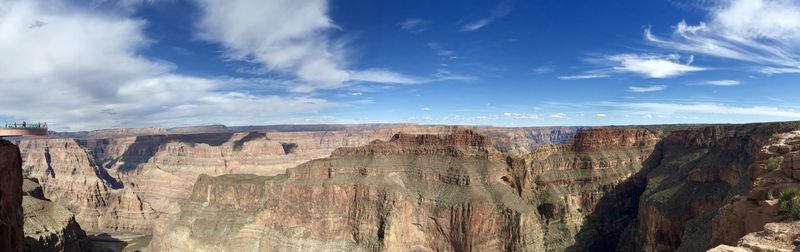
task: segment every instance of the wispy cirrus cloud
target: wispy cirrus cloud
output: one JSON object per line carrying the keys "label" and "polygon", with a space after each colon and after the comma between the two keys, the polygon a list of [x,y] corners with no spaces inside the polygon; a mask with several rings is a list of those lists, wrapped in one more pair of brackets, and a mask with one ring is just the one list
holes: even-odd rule
{"label": "wispy cirrus cloud", "polygon": [[625,54],[608,55],[600,57],[587,58],[586,61],[595,65],[599,68],[577,74],[557,77],[562,80],[580,80],[587,79],[606,78],[618,74],[633,74],[648,78],[655,78],[660,79],[677,77],[688,73],[708,70],[703,67],[692,66],[694,57],[690,55],[684,62],[681,62],[681,56],[676,54],[636,54],[629,53]]}
{"label": "wispy cirrus cloud", "polygon": [[735,80],[709,80],[711,81],[706,81],[700,84],[703,85],[722,86],[737,86],[742,84],[741,81]]}
{"label": "wispy cirrus cloud", "polygon": [[398,24],[401,30],[405,30],[413,33],[417,33],[425,31],[432,22],[427,20],[415,18],[410,18],[403,21]]}
{"label": "wispy cirrus cloud", "polygon": [[786,118],[800,118],[800,112],[789,109],[782,109],[770,106],[737,106],[721,103],[670,103],[648,102],[630,103],[608,102],[602,102],[598,103],[592,103],[591,105],[619,111],[634,111],[641,114],[674,114],[678,113],[695,114],[739,115],[746,116],[762,116]]}
{"label": "wispy cirrus cloud", "polygon": [[726,1],[715,1],[713,6],[707,8],[709,12],[706,20],[694,25],[689,24],[685,21],[679,22],[675,27],[670,37],[657,36],[650,28],[645,30],[645,39],[653,44],[664,48],[717,57],[755,63],[759,65],[759,71],[766,74],[796,73],[800,72],[800,18],[800,2],[789,0],[730,0]]}
{"label": "wispy cirrus cloud", "polygon": [[679,76],[691,72],[704,71],[706,68],[691,66],[693,62],[693,57],[689,56],[685,63],[680,62],[680,56],[675,54],[664,55],[652,54],[619,54],[606,57],[606,59],[617,64],[613,69],[617,71],[638,74],[650,78],[669,78]]}
{"label": "wispy cirrus cloud", "polygon": [[441,44],[436,42],[430,42],[427,44],[430,49],[434,51],[437,55],[445,57],[450,57],[454,56],[454,51],[450,50],[446,48]]}
{"label": "wispy cirrus cloud", "polygon": [[512,10],[512,3],[508,1],[501,3],[494,8],[488,17],[483,18],[470,22],[466,24],[461,27],[461,31],[465,32],[469,32],[478,30],[490,24],[498,19],[502,18],[508,15]]}
{"label": "wispy cirrus cloud", "polygon": [[555,72],[555,67],[551,65],[541,65],[543,66],[539,66],[532,69],[532,72],[536,74],[545,74],[552,73],[554,70]]}
{"label": "wispy cirrus cloud", "polygon": [[586,74],[569,75],[563,76],[558,76],[557,78],[561,80],[584,80],[589,79],[606,78],[611,77],[611,75],[605,74],[590,74],[588,73]]}
{"label": "wispy cirrus cloud", "polygon": [[652,85],[650,86],[629,86],[627,90],[629,92],[639,93],[654,92],[665,90],[668,87],[665,85]]}

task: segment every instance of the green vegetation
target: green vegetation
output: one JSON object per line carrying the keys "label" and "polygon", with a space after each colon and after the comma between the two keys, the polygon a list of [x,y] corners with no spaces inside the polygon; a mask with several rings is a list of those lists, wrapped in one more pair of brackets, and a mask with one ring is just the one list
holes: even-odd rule
{"label": "green vegetation", "polygon": [[800,188],[789,189],[785,190],[781,193],[779,203],[782,209],[787,212],[796,220],[800,220]]}
{"label": "green vegetation", "polygon": [[772,157],[768,159],[766,163],[766,167],[767,171],[774,171],[780,168],[781,165],[785,157],[779,156],[775,157]]}
{"label": "green vegetation", "polygon": [[780,133],[776,133],[772,134],[772,135],[770,139],[771,142],[777,142],[780,138]]}

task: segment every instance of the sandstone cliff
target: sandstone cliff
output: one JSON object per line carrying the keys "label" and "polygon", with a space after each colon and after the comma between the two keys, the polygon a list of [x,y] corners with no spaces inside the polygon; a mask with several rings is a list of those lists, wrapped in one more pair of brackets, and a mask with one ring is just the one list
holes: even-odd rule
{"label": "sandstone cliff", "polygon": [[35,180],[25,179],[26,190],[23,199],[25,240],[29,251],[90,251],[92,247],[87,236],[76,221],[73,214],[66,208],[45,198],[41,194],[42,189]]}
{"label": "sandstone cliff", "polygon": [[0,209],[0,251],[26,251],[23,232],[22,187],[22,169],[21,171],[22,160],[19,149],[16,145],[1,139],[0,140],[0,175]]}
{"label": "sandstone cliff", "polygon": [[601,249],[613,249],[617,243],[601,242],[605,239],[614,240],[636,211],[619,212],[619,217],[606,221],[599,215],[610,213],[616,208],[636,207],[636,197],[627,197],[643,186],[627,185],[639,172],[654,149],[657,139],[651,131],[644,129],[584,130],[567,146],[545,148],[529,156],[516,158],[497,151],[489,138],[470,130],[456,129],[452,135],[430,135],[396,134],[387,141],[375,141],[366,146],[338,149],[328,158],[308,162],[277,176],[231,175],[216,177],[201,175],[195,184],[191,199],[184,203],[180,212],[159,219],[150,248],[157,251],[206,250],[331,250],[404,251],[409,249],[424,251],[546,251]]}
{"label": "sandstone cliff", "polygon": [[[782,232],[782,227],[755,228],[771,218],[785,218],[785,213],[774,209],[774,194],[794,183],[794,152],[800,149],[789,145],[800,142],[780,135],[800,128],[796,123],[763,124],[691,127],[609,128],[581,130],[567,145],[546,145],[527,155],[510,155],[499,151],[493,140],[472,132],[457,131],[452,135],[426,135],[398,134],[386,141],[376,141],[362,147],[337,149],[330,157],[308,162],[277,176],[233,175],[214,177],[201,175],[195,184],[189,201],[185,202],[178,213],[167,215],[157,223],[151,248],[158,252],[190,249],[225,250],[311,250],[323,248],[338,250],[392,251],[415,245],[412,249],[426,251],[510,250],[549,251],[703,251],[723,242],[750,244],[786,243],[793,234]],[[778,155],[784,160],[777,171],[765,172],[766,161]],[[729,204],[757,204],[758,208],[730,209]],[[741,217],[766,211],[773,217]],[[744,196],[767,198],[743,201]],[[769,146],[772,137],[779,147]]]}
{"label": "sandstone cliff", "polygon": [[660,161],[654,166],[646,170],[646,189],[640,199],[636,222],[629,227],[620,243],[622,249],[632,251],[702,251],[719,244],[711,238],[730,231],[713,226],[714,218],[718,219],[722,207],[731,200],[744,194],[750,186],[750,179],[754,175],[751,167],[757,160],[762,147],[766,145],[773,134],[795,130],[799,125],[792,123],[773,123],[767,124],[733,125],[697,127],[666,132],[660,144],[661,153]]}
{"label": "sandstone cliff", "polygon": [[[390,125],[281,125],[275,126],[229,127],[220,126],[171,129],[126,129],[57,134],[54,138],[23,139],[19,144],[23,154],[25,175],[40,180],[46,197],[66,207],[75,214],[78,222],[86,231],[116,233],[149,233],[155,220],[160,213],[174,213],[180,210],[178,203],[191,195],[192,185],[200,174],[217,175],[243,173],[262,175],[282,174],[287,169],[311,160],[326,157],[339,147],[352,147],[365,145],[374,140],[386,140],[399,131],[416,134],[448,134],[455,127],[443,126]],[[493,137],[495,147],[509,153],[523,154],[545,144],[562,144],[576,132],[574,128],[485,128],[475,129]]]}

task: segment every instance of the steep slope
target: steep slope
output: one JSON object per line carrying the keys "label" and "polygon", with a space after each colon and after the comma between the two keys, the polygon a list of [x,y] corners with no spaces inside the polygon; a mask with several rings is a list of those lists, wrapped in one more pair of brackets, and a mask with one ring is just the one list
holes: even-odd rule
{"label": "steep slope", "polygon": [[16,145],[1,139],[0,140],[0,175],[0,209],[0,251],[25,251],[25,244],[23,240],[23,229],[22,190],[22,169],[21,171],[22,160],[19,149]]}
{"label": "steep slope", "polygon": [[781,198],[793,189],[800,189],[800,130],[773,135],[768,144],[760,149],[756,160],[750,168],[753,175],[749,182],[751,186],[745,195],[732,198],[722,207],[712,223],[712,245],[722,244],[752,249],[770,250],[790,250],[796,247],[794,240],[800,238],[799,222],[792,222],[792,217],[781,205]]}
{"label": "steep slope", "polygon": [[[361,146],[378,139],[386,140],[399,131],[412,133],[445,134],[452,131],[453,127],[443,126],[388,125],[287,125],[281,126],[226,127],[222,126],[172,129],[125,129],[59,134],[76,138],[23,139],[19,144],[23,154],[25,175],[40,180],[46,197],[70,209],[84,229],[94,232],[150,233],[154,219],[161,213],[176,213],[179,209],[178,203],[191,195],[192,185],[200,174],[217,175],[243,173],[262,175],[275,175],[310,160],[327,157],[337,148]],[[563,143],[575,133],[573,128],[486,128],[477,129],[499,139],[495,146],[513,153],[524,153],[545,144]],[[248,132],[236,132],[241,130],[256,130]]]}
{"label": "steep slope", "polygon": [[73,214],[66,208],[48,200],[43,198],[42,189],[35,180],[25,179],[25,190],[23,198],[25,241],[30,251],[90,251],[92,247],[87,236],[76,221]]}
{"label": "steep slope", "polygon": [[199,250],[247,250],[298,249],[359,250],[486,251],[508,250],[523,251],[606,249],[617,245],[601,243],[603,239],[616,237],[636,211],[620,213],[618,219],[605,221],[597,216],[619,207],[636,206],[635,197],[625,198],[627,192],[644,186],[621,185],[637,175],[653,151],[657,137],[646,129],[606,129],[581,131],[569,145],[549,147],[523,158],[515,158],[497,151],[489,138],[469,130],[457,129],[450,136],[397,134],[388,141],[375,141],[364,147],[336,149],[330,158],[315,160],[288,170],[285,175],[266,177],[250,175],[200,176],[195,185],[190,201],[184,203],[181,212],[161,219],[156,227],[151,248],[158,251]]}
{"label": "steep slope", "polygon": [[661,154],[661,161],[654,167],[647,169],[647,186],[640,200],[636,222],[629,227],[624,237],[620,242],[622,251],[701,251],[717,245],[712,242],[712,233],[727,232],[711,225],[720,212],[720,208],[733,199],[741,196],[748,190],[753,173],[752,168],[758,158],[760,151],[774,134],[798,129],[797,123],[770,123],[765,124],[731,125],[696,127],[666,132],[660,144]]}
{"label": "steep slope", "polygon": [[543,249],[542,238],[520,230],[538,229],[537,215],[499,178],[508,174],[506,159],[490,147],[488,139],[469,130],[444,137],[429,135],[418,136],[399,134],[387,142],[376,142],[364,147],[338,149],[327,159],[316,160],[289,170],[286,175],[271,177],[236,175],[217,177],[201,176],[195,185],[193,194],[179,215],[160,223],[155,232],[151,248],[157,251],[189,250],[202,251],[235,250],[255,250],[281,247],[286,249],[371,250],[399,251],[408,249],[427,250],[468,250]]}
{"label": "steep slope", "polygon": [[71,210],[77,220],[85,229],[100,232],[139,232],[151,229],[155,213],[149,205],[127,189],[118,188],[120,183],[109,175],[107,170],[97,165],[93,156],[86,152],[76,140],[70,139],[28,139],[20,142],[25,162],[23,168],[25,176],[37,179],[44,189],[44,196]]}
{"label": "steep slope", "polygon": [[516,184],[523,183],[519,190],[529,198],[545,221],[543,232],[549,251],[612,251],[617,247],[616,242],[624,229],[635,218],[638,199],[645,186],[643,169],[658,162],[659,157],[656,148],[659,139],[651,130],[643,129],[605,128],[601,129],[585,129],[579,132],[568,145],[543,148],[524,158],[528,171],[529,176]]}

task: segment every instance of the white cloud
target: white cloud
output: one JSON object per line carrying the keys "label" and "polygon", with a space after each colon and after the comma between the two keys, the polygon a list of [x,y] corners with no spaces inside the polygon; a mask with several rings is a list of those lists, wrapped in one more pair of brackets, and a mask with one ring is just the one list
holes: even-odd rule
{"label": "white cloud", "polygon": [[409,18],[399,23],[400,29],[412,32],[414,33],[418,33],[426,30],[427,28],[431,23],[431,22],[426,20],[414,18]]}
{"label": "white cloud", "polygon": [[[502,115],[504,119],[517,119],[536,120],[541,119],[539,115],[538,114],[530,113],[516,113],[506,112],[502,114]],[[496,117],[492,117],[492,118],[497,119]]]}
{"label": "white cloud", "polygon": [[619,54],[606,57],[608,60],[619,64],[612,69],[619,71],[639,74],[651,78],[668,78],[678,76],[690,72],[707,70],[705,68],[690,66],[694,58],[690,56],[685,63],[679,63],[680,56],[675,54],[667,55],[643,54]]}
{"label": "white cloud", "polygon": [[603,78],[607,78],[611,76],[607,74],[578,74],[580,75],[575,75],[561,76],[557,77],[558,79],[565,80],[581,80],[588,79]]}
{"label": "white cloud", "polygon": [[656,45],[670,49],[768,65],[772,68],[766,68],[762,72],[774,74],[781,73],[793,73],[800,72],[800,18],[800,2],[792,0],[731,0],[727,1],[716,1],[715,6],[708,8],[709,12],[706,20],[695,25],[691,25],[684,21],[677,24],[670,39],[657,36],[649,29],[645,29],[645,38]]}
{"label": "white cloud", "polygon": [[63,2],[41,1],[13,1],[0,3],[0,56],[0,84],[3,88],[3,97],[0,101],[0,117],[11,120],[48,121],[57,130],[81,130],[111,127],[131,127],[217,123],[240,124],[259,122],[278,115],[316,111],[336,105],[323,99],[302,96],[296,97],[262,96],[228,90],[231,85],[241,85],[242,80],[219,78],[201,78],[175,74],[173,64],[137,55],[137,51],[152,43],[144,34],[145,21],[96,12],[90,9],[78,9]]}
{"label": "white cloud", "polygon": [[382,76],[387,78],[375,78],[376,70],[355,70],[347,68],[343,43],[334,43],[329,39],[330,31],[343,29],[335,25],[328,15],[328,0],[308,0],[304,1],[286,0],[233,0],[227,1],[205,0],[196,0],[201,10],[199,21],[197,25],[199,38],[221,44],[225,49],[225,56],[231,59],[258,63],[271,72],[289,73],[298,78],[300,85],[289,90],[296,92],[309,92],[319,89],[335,89],[350,85],[354,82],[363,81],[365,76],[372,82],[391,84],[407,84],[408,78],[399,78],[404,75],[386,70],[380,70]]}
{"label": "white cloud", "polygon": [[564,113],[556,113],[549,116],[552,118],[563,119],[567,117],[568,116]]}
{"label": "white cloud", "polygon": [[788,110],[782,110],[776,107],[764,106],[755,106],[749,107],[733,106],[725,104],[707,103],[618,103],[606,102],[595,104],[595,105],[627,110],[631,110],[640,113],[669,114],[680,113],[694,113],[709,114],[732,115],[759,116],[766,116],[792,118],[800,118],[800,112]]}
{"label": "white cloud", "polygon": [[484,27],[497,20],[506,16],[511,12],[512,8],[511,2],[506,1],[500,4],[493,9],[491,13],[488,17],[479,19],[472,22],[467,23],[466,25],[462,26],[461,31],[469,32],[470,31],[475,31],[480,29]]}
{"label": "white cloud", "polygon": [[642,93],[649,92],[655,92],[664,90],[668,87],[665,85],[653,85],[649,86],[629,86],[628,88],[628,92]]}
{"label": "white cloud", "polygon": [[721,86],[736,86],[741,84],[741,82],[736,80],[712,80],[702,83],[706,85]]}
{"label": "white cloud", "polygon": [[431,108],[425,107],[424,107],[419,110],[423,111],[431,111]]}
{"label": "white cloud", "polygon": [[442,56],[451,56],[455,53],[451,50],[449,50],[440,44],[435,42],[430,42],[429,44],[428,42],[428,47],[432,49],[437,55]]}
{"label": "white cloud", "polygon": [[552,72],[555,70],[553,66],[548,65],[544,65],[542,66],[536,67],[532,69],[533,73],[538,74],[547,74]]}
{"label": "white cloud", "polygon": [[472,22],[467,24],[462,27],[462,31],[474,31],[480,29],[489,24],[489,23],[493,20],[488,18],[484,18]]}
{"label": "white cloud", "polygon": [[602,113],[595,114],[595,117],[602,118],[608,117],[606,116],[608,115],[603,113]]}
{"label": "white cloud", "polygon": [[800,73],[800,67],[796,68],[788,67],[765,67],[760,70],[760,72],[769,75],[779,74],[792,73]]}

